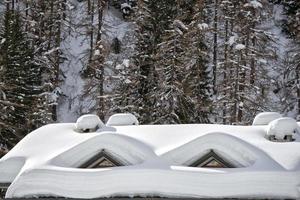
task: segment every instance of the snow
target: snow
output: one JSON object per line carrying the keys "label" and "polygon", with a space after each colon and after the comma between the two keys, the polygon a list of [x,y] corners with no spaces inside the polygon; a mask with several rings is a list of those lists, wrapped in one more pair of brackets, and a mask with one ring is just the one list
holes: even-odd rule
{"label": "snow", "polygon": [[203,23],[199,24],[198,23],[198,28],[201,30],[207,30],[209,26],[207,25],[209,24]]}
{"label": "snow", "polygon": [[228,41],[230,46],[231,46],[235,43],[236,39],[236,36],[232,36],[228,39],[230,40]]}
{"label": "snow", "polygon": [[122,63],[123,64],[118,64],[116,67],[117,70],[124,70],[124,69],[129,67],[130,63],[130,62],[128,59],[124,59]]}
{"label": "snow", "polygon": [[133,82],[129,79],[125,79],[124,82],[127,84],[129,84]]}
{"label": "snow", "polygon": [[247,7],[252,7],[257,9],[258,8],[262,8],[263,6],[261,3],[256,0],[254,0],[250,1],[250,2],[245,4],[244,6]]}
{"label": "snow", "polygon": [[235,47],[235,49],[239,51],[244,49],[247,47],[243,44],[237,44]]}
{"label": "snow", "polygon": [[300,128],[297,123],[293,118],[285,117],[283,118],[281,118],[274,120],[268,124],[267,135],[270,136],[275,136],[276,139],[284,140],[285,136],[291,136],[295,137],[296,132],[300,133]]}
{"label": "snow", "polygon": [[122,3],[121,6],[121,10],[127,8],[132,9],[130,5],[127,3]]}
{"label": "snow", "polygon": [[[235,126],[210,124],[160,125],[114,126],[87,134],[76,133],[76,124],[70,123],[68,124],[53,124],[45,126],[29,134],[7,154],[0,161],[0,183],[12,182],[6,194],[6,198],[49,196],[60,196],[72,198],[91,198],[121,196],[142,196],[216,198],[285,198],[296,199],[300,198],[299,188],[300,182],[300,153],[294,153],[300,151],[300,136],[296,134],[294,142],[280,143],[272,142],[265,138],[267,126]],[[75,168],[103,149],[124,162],[127,166],[101,169],[81,169]],[[239,168],[218,168],[214,169],[186,167],[191,163],[212,149]]]}
{"label": "snow", "polygon": [[173,23],[174,29],[178,34],[183,35],[185,31],[189,30],[188,29],[188,28],[182,21],[178,20],[174,20]]}
{"label": "snow", "polygon": [[6,40],[6,38],[3,38],[0,43],[0,44],[4,44]]}
{"label": "snow", "polygon": [[115,114],[111,116],[108,120],[106,124],[108,126],[115,126],[134,125],[138,125],[139,123],[137,119],[133,114],[127,113],[121,113],[119,114]]}
{"label": "snow", "polygon": [[97,115],[87,114],[89,115],[84,115],[78,118],[76,122],[76,129],[80,131],[92,130],[96,130],[97,128],[101,128],[106,127]]}
{"label": "snow", "polygon": [[188,28],[182,21],[178,20],[174,20],[173,24],[175,24],[173,25],[185,31],[189,29]]}
{"label": "snow", "polygon": [[96,56],[100,56],[101,54],[100,55],[100,50],[97,49],[97,51],[96,49],[94,55]]}
{"label": "snow", "polygon": [[261,113],[260,113],[254,118],[252,126],[253,125],[267,125],[272,121],[274,120],[282,117],[282,115],[276,112],[263,112]]}
{"label": "snow", "polygon": [[65,32],[69,32],[61,45],[61,49],[63,50],[66,60],[62,63],[60,67],[63,74],[62,81],[60,85],[61,91],[60,97],[58,103],[58,107],[57,111],[58,117],[58,122],[74,122],[78,118],[83,106],[82,100],[82,96],[85,84],[85,81],[82,77],[82,73],[84,69],[85,64],[84,59],[84,55],[89,47],[89,42],[86,35],[81,33],[86,32],[85,28],[81,26],[84,16],[85,9],[82,4],[74,0],[72,3],[75,5],[74,9],[70,14],[70,18],[74,24],[75,29],[65,26]]}
{"label": "snow", "polygon": [[[94,111],[97,103],[95,95],[98,85],[96,85],[91,89],[89,93],[84,92],[91,84],[88,79],[84,79],[82,75],[87,63],[87,59],[86,56],[89,49],[89,38],[86,34],[86,27],[81,25],[86,23],[85,13],[87,12],[86,2],[80,2],[76,0],[72,0],[72,5],[74,5],[74,9],[71,13],[70,19],[74,25],[75,29],[67,27],[65,32],[69,32],[63,42],[61,48],[67,59],[61,66],[61,70],[64,76],[60,77],[63,80],[60,85],[62,92],[59,97],[58,104],[58,122],[68,123],[73,122],[82,114]],[[118,75],[112,70],[115,66],[120,67],[118,70],[122,70],[129,66],[129,59],[132,55],[134,50],[134,23],[123,19],[122,13],[117,9],[109,5],[104,11],[103,15],[102,38],[104,44],[108,44],[105,48],[110,46],[114,38],[118,38],[120,40],[122,53],[116,54],[111,50],[104,61],[105,72],[104,91],[109,96],[113,90],[117,82],[113,82],[111,76]],[[94,55],[97,56],[99,51],[95,50]]]}
{"label": "snow", "polygon": [[130,60],[126,59],[124,59],[122,64],[127,68],[130,66]]}

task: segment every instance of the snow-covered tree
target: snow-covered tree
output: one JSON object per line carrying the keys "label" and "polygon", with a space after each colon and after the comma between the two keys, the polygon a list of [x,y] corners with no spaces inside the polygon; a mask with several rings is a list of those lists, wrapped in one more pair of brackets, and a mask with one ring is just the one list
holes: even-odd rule
{"label": "snow-covered tree", "polygon": [[1,103],[0,132],[1,140],[10,148],[14,146],[19,140],[32,130],[48,122],[48,118],[44,103],[42,81],[42,70],[40,65],[35,62],[34,51],[31,44],[23,31],[21,16],[19,12],[14,10],[9,9],[5,12],[3,32],[1,34],[1,40],[2,40],[0,48],[1,54],[1,94],[0,99]]}
{"label": "snow-covered tree", "polygon": [[33,45],[36,61],[44,68],[42,69],[43,75],[43,83],[46,90],[45,96],[46,100],[45,103],[51,106],[52,118],[53,122],[57,120],[57,106],[60,93],[60,87],[61,75],[63,76],[61,69],[61,65],[65,60],[61,46],[65,36],[65,32],[70,26],[69,20],[67,17],[67,8],[70,7],[69,2],[65,0],[59,0],[45,1],[34,0],[30,1],[18,2],[26,5],[19,5],[25,8],[25,13],[21,13],[24,20],[25,32]]}
{"label": "snow-covered tree", "polygon": [[282,25],[284,31],[290,38],[292,42],[289,48],[286,52],[286,58],[283,67],[282,66],[283,83],[280,89],[280,93],[279,94],[283,95],[281,99],[283,100],[282,104],[284,104],[284,111],[289,114],[300,119],[300,2],[293,0],[286,0],[282,2],[285,10],[286,19]]}
{"label": "snow-covered tree", "polygon": [[192,106],[192,99],[184,93],[184,89],[182,83],[184,79],[184,52],[185,54],[183,43],[184,32],[187,31],[187,27],[179,20],[174,20],[171,30],[166,30],[166,33],[164,35],[164,42],[159,44],[159,49],[157,53],[158,59],[156,70],[159,75],[159,80],[158,93],[157,95],[158,101],[156,106],[159,111],[156,122],[159,123],[188,123],[191,119],[191,114],[194,109]]}
{"label": "snow-covered tree", "polygon": [[287,17],[285,22],[283,25],[283,29],[286,33],[292,37],[300,39],[300,2],[297,0],[283,0],[282,3],[284,7],[286,16]]}
{"label": "snow-covered tree", "polygon": [[204,11],[205,7],[202,2],[198,2],[192,6],[196,9],[195,10],[191,19],[191,23],[189,24],[187,33],[185,37],[185,65],[186,69],[183,70],[184,78],[183,84],[185,95],[188,95],[191,99],[194,108],[194,111],[190,113],[191,117],[189,123],[209,123],[212,115],[212,108],[213,80],[211,76],[211,69],[209,68],[209,64],[210,52],[208,46],[207,40],[208,24],[205,23],[205,17]]}
{"label": "snow-covered tree", "polygon": [[[231,0],[229,1],[220,1],[218,13],[220,13],[218,31],[219,41],[222,41],[218,50],[217,81],[216,108],[215,113],[222,113],[221,117],[216,117],[218,122],[229,123],[249,123],[253,118],[256,113],[266,109],[267,98],[270,85],[268,72],[273,69],[267,67],[275,57],[275,51],[273,45],[273,37],[266,28],[265,30],[262,24],[269,14],[269,4],[264,1],[258,1],[254,0],[246,1],[239,1]],[[269,64],[266,60],[270,61]]]}

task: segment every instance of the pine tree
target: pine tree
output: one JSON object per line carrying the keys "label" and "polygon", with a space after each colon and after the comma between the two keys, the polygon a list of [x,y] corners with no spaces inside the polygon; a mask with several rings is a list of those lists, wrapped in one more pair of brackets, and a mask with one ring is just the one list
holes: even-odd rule
{"label": "pine tree", "polygon": [[136,51],[129,68],[121,74],[122,80],[115,98],[114,99],[114,109],[123,112],[131,112],[140,118],[140,123],[154,123],[156,116],[154,109],[155,105],[158,100],[156,95],[157,93],[158,76],[155,68],[158,64],[156,55],[157,53],[158,45],[162,40],[162,34],[171,22],[170,18],[176,13],[170,11],[174,8],[175,2],[170,0],[158,1],[157,0],[149,1],[144,0],[139,2],[135,13],[136,25],[136,37],[137,39],[135,51]]}
{"label": "pine tree", "polygon": [[[65,0],[59,0],[45,1],[33,0],[31,1],[25,1],[25,5],[26,9],[25,12],[22,16],[24,19],[25,32],[27,36],[31,41],[33,45],[36,62],[43,66],[42,71],[44,79],[43,80],[44,89],[46,90],[44,94],[45,102],[51,108],[52,116],[52,121],[57,121],[57,110],[58,100],[60,96],[60,83],[61,79],[60,76],[63,75],[60,68],[62,63],[65,59],[61,48],[62,42],[65,36],[65,32],[70,26],[66,15],[67,3]],[[20,2],[21,5],[24,2]]]}
{"label": "pine tree", "polygon": [[284,7],[287,18],[283,28],[284,32],[288,34],[290,36],[294,38],[300,38],[300,2],[296,0],[283,0],[282,3]]}
{"label": "pine tree", "polygon": [[188,123],[209,123],[212,112],[212,98],[213,88],[212,79],[209,67],[209,50],[206,42],[208,25],[204,23],[205,19],[203,1],[193,5],[197,10],[192,18],[192,22],[189,26],[189,30],[185,37],[186,39],[186,46],[185,52],[187,52],[185,56],[188,70],[187,68],[185,75],[184,82],[185,91],[189,91],[184,93],[192,99],[193,108],[195,108],[194,112],[190,112],[192,118]]}
{"label": "pine tree", "polygon": [[18,11],[11,10],[7,10],[5,14],[4,23],[4,30],[1,36],[3,42],[1,45],[1,52],[2,56],[1,63],[2,68],[1,73],[2,92],[1,101],[1,109],[3,112],[0,123],[1,125],[1,136],[4,141],[4,144],[11,148],[23,137],[28,133],[46,123],[48,119],[45,110],[43,102],[45,102],[41,94],[43,93],[42,86],[42,74],[41,67],[35,61],[34,52],[23,31],[21,17]]}
{"label": "pine tree", "polygon": [[288,113],[300,119],[300,59],[300,1],[291,0],[283,1],[283,4],[287,18],[287,19],[283,25],[283,29],[285,33],[289,35],[292,41],[291,45],[286,53],[286,61],[282,69],[282,73],[284,78],[283,80],[283,84],[281,92],[282,98],[285,101],[281,103],[286,106],[284,106],[284,112]]}
{"label": "pine tree", "polygon": [[263,22],[269,14],[269,4],[264,1],[264,4],[256,0],[246,1],[225,0],[220,2],[218,13],[220,13],[218,31],[220,41],[225,41],[219,45],[218,54],[217,84],[216,107],[215,113],[223,113],[217,119],[218,122],[229,123],[250,123],[256,113],[266,109],[268,102],[267,98],[270,85],[268,74],[270,68],[265,60],[272,61],[275,57],[275,51],[272,44],[273,40],[273,36],[261,26]]}
{"label": "pine tree", "polygon": [[[156,69],[159,73],[159,78],[160,84],[158,89],[159,93],[157,98],[160,97],[157,106],[157,110],[159,110],[157,118],[156,123],[188,123],[191,119],[191,114],[193,110],[192,103],[191,99],[185,94],[182,84],[184,76],[182,72],[184,71],[184,64],[183,60],[184,56],[183,37],[187,27],[181,26],[182,22],[176,19],[173,24],[172,29],[166,31],[164,35],[164,42],[159,44],[158,57],[158,64]],[[176,26],[180,23],[180,27]]]}

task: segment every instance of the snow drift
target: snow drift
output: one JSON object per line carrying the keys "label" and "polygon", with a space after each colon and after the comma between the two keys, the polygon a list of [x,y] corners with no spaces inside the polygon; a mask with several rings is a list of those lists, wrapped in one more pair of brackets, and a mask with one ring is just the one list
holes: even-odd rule
{"label": "snow drift", "polygon": [[[295,135],[295,141],[283,143],[269,141],[266,137],[267,126],[231,126],[207,124],[181,125],[155,125],[117,126],[111,127],[86,134],[76,133],[76,124],[52,124],[41,128],[29,134],[12,150],[0,160],[0,183],[12,183],[7,191],[6,198],[32,197],[43,196],[59,196],[73,198],[92,198],[122,196],[150,196],[173,197],[224,198],[240,197],[245,198],[300,198],[299,190],[300,180],[300,144],[299,135]],[[123,162],[126,166],[98,169],[84,169],[78,168],[84,161],[104,149]],[[189,167],[187,166],[210,150],[214,150],[221,156],[234,163],[237,168],[203,168]]]}

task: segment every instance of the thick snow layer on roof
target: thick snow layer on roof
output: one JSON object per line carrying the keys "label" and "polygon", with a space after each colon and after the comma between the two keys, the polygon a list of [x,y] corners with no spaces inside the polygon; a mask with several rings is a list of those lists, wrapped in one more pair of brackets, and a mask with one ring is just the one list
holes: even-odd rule
{"label": "thick snow layer on roof", "polygon": [[296,121],[292,118],[286,117],[283,118],[280,118],[273,121],[268,125],[267,134],[268,136],[273,135],[278,139],[284,139],[286,135],[287,136],[289,135],[294,137],[296,133],[300,131],[300,127],[298,126]]}
{"label": "thick snow layer on roof", "polygon": [[276,112],[264,112],[260,113],[254,118],[252,126],[253,125],[267,125],[272,121],[282,117],[282,115]]}
{"label": "thick snow layer on roof", "polygon": [[76,122],[76,129],[79,130],[86,131],[84,130],[96,129],[97,127],[99,128],[103,128],[105,126],[98,116],[97,115],[89,114],[88,115],[84,115],[78,118]]}
{"label": "thick snow layer on roof", "polygon": [[[75,124],[51,124],[43,127],[29,134],[19,144],[0,160],[0,183],[12,182],[6,195],[7,198],[41,196],[60,196],[74,198],[90,198],[120,196],[152,196],[175,197],[211,197],[215,198],[228,197],[259,198],[300,198],[300,139],[298,134],[295,142],[272,142],[266,139],[267,126],[236,126],[214,125],[151,125],[129,126],[117,126],[99,130],[98,132],[82,134],[77,133]],[[122,161],[127,166],[101,169],[82,169],[76,168],[98,152],[104,149],[112,155]],[[239,168],[215,169],[186,167],[204,155],[212,149],[221,156]]]}
{"label": "thick snow layer on roof", "polygon": [[138,125],[139,123],[137,119],[133,114],[129,113],[121,113],[119,114],[115,114],[111,116],[108,120],[106,124],[108,126],[116,126],[133,125]]}

